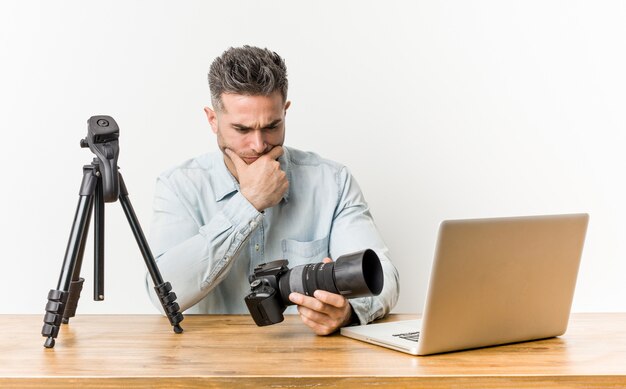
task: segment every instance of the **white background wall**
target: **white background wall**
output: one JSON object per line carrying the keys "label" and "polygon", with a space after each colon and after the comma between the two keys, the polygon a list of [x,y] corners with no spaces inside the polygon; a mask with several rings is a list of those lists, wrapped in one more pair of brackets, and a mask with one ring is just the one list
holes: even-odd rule
{"label": "white background wall", "polygon": [[[0,313],[43,313],[48,290],[56,286],[77,200],[83,165],[90,162],[92,154],[77,144],[86,133],[86,120],[94,114],[110,114],[121,125],[120,164],[140,221],[148,233],[155,178],[160,171],[216,147],[202,110],[210,101],[206,75],[210,61],[228,47],[249,44],[271,47],[286,59],[290,80],[287,144],[346,163],[360,183],[401,275],[401,296],[395,312],[418,312],[423,304],[438,225],[442,219],[589,211],[591,219],[573,307],[574,311],[626,311],[625,260],[626,166],[626,4],[621,1],[362,1],[143,1],[4,1],[0,3],[0,240],[0,281],[4,295]],[[106,301],[92,302],[91,237],[83,268],[87,280],[78,313],[153,313],[142,284],[145,267],[119,204],[107,205]]]}

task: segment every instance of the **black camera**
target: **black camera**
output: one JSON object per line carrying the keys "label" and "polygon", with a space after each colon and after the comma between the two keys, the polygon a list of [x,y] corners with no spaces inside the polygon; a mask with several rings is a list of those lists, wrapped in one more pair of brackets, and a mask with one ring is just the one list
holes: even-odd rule
{"label": "black camera", "polygon": [[335,262],[325,263],[314,263],[296,266],[291,269],[287,268],[288,260],[282,259],[258,265],[249,277],[251,291],[245,298],[246,305],[255,322],[259,326],[275,324],[284,321],[283,313],[288,305],[294,305],[289,299],[290,292],[297,292],[311,297],[316,289],[323,290],[342,295],[347,298],[365,297],[378,295],[382,290],[384,282],[382,267],[379,258],[373,250],[367,249],[361,251],[341,256]]}

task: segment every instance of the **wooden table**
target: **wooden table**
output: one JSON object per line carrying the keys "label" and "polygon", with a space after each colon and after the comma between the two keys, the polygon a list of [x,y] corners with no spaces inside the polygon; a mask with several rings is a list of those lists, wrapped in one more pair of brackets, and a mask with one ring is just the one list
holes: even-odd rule
{"label": "wooden table", "polygon": [[[626,387],[626,313],[572,314],[568,332],[562,337],[524,343],[423,357],[412,356],[336,335],[325,337],[315,336],[302,324],[297,316],[288,316],[282,324],[258,328],[248,316],[186,316],[183,322],[184,334],[174,334],[165,318],[157,315],[79,315],[63,326],[54,349],[45,349],[40,334],[43,315],[0,315],[0,333],[3,337],[0,358],[0,387],[32,387],[63,388],[74,385],[84,388],[97,387],[239,387],[373,387],[380,388],[417,387],[523,387]],[[391,320],[412,318],[394,315]]]}

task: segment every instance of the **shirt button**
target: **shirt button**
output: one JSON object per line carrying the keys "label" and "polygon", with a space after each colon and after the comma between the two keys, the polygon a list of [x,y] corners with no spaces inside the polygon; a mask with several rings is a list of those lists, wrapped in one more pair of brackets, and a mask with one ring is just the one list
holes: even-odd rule
{"label": "shirt button", "polygon": [[255,244],[255,250],[258,251],[259,251],[260,248],[259,244]]}
{"label": "shirt button", "polygon": [[250,224],[251,227],[254,228],[257,226],[257,222],[256,221],[252,221]]}

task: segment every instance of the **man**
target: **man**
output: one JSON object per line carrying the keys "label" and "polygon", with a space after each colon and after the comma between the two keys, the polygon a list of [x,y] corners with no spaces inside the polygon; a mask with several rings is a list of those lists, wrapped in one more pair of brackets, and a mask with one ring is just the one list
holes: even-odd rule
{"label": "man", "polygon": [[[286,67],[281,57],[267,49],[246,46],[227,50],[212,63],[208,76],[213,107],[204,109],[221,151],[200,156],[162,174],[157,181],[151,237],[151,246],[164,279],[171,282],[182,310],[191,313],[248,313],[244,300],[250,289],[248,276],[258,264],[281,258],[289,259],[289,267],[314,262],[327,261],[351,252],[371,248],[379,255],[384,273],[384,288],[379,296],[347,300],[341,295],[319,290],[312,297],[292,292],[289,299],[296,305],[303,322],[319,335],[329,334],[346,325],[357,322],[364,324],[387,314],[396,303],[398,294],[398,273],[386,255],[388,251],[376,229],[359,186],[344,166],[324,159],[315,154],[284,147],[286,113],[288,108]],[[147,276],[148,291],[155,306],[161,306]],[[295,313],[294,307],[289,307],[285,313]]]}

